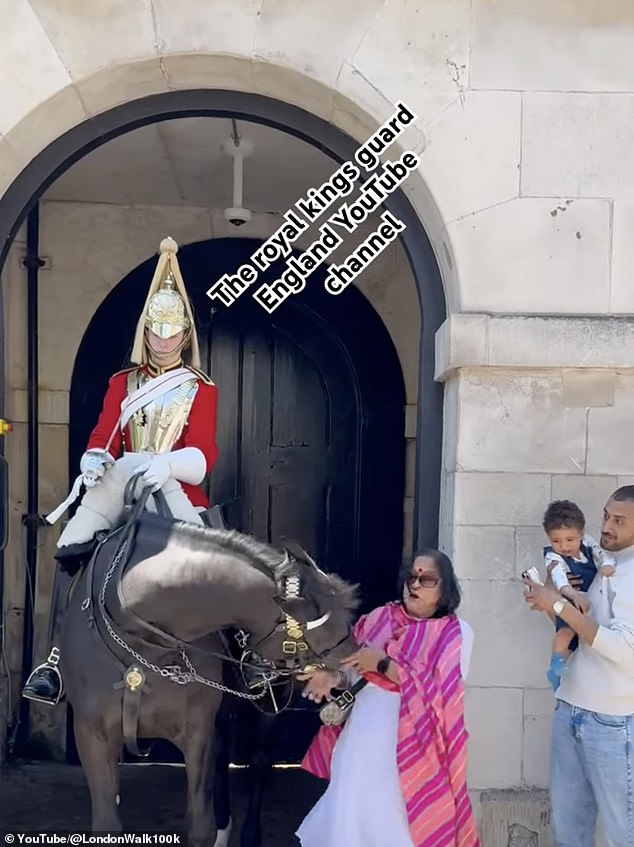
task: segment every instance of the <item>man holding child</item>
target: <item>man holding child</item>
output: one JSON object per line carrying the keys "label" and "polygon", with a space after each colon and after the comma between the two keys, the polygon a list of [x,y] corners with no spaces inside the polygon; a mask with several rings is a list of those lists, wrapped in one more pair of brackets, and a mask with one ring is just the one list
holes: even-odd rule
{"label": "man holding child", "polygon": [[555,847],[593,847],[597,813],[601,814],[606,847],[626,847],[634,843],[634,484],[620,488],[612,494],[604,508],[600,542],[601,549],[613,554],[615,568],[607,573],[598,572],[587,593],[591,608],[586,614],[561,594],[550,581],[543,587],[524,577],[527,587],[526,600],[531,608],[559,618],[577,635],[579,645],[570,658],[555,693],[556,701],[552,732],[551,757],[551,793]]}

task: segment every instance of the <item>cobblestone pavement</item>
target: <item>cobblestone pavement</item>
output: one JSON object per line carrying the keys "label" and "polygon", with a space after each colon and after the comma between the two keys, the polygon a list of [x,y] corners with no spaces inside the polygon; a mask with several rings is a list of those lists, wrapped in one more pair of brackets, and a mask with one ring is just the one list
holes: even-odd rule
{"label": "cobblestone pavement", "polygon": [[[46,762],[13,762],[0,769],[0,831],[62,831],[88,829],[90,825],[90,806],[88,790],[80,767]],[[164,831],[184,829],[186,779],[184,767],[164,765],[121,765],[121,809],[125,830],[147,830]],[[274,770],[264,794],[262,821],[263,837],[262,847],[294,847],[298,843],[292,834],[326,785],[298,769]],[[247,771],[235,770],[231,772],[232,796],[237,824],[233,831],[229,847],[239,847],[239,827],[244,813]]]}

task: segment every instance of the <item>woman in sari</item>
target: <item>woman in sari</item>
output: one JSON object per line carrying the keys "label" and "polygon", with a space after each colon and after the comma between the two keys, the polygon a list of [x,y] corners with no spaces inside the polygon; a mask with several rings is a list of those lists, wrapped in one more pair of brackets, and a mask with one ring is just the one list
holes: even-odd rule
{"label": "woman in sari", "polygon": [[317,776],[329,780],[328,788],[296,831],[302,847],[479,847],[477,828],[466,785],[466,747],[468,736],[464,722],[464,680],[469,666],[473,641],[473,630],[455,614],[461,600],[458,583],[449,557],[435,550],[423,550],[399,574],[398,600],[380,607],[360,618],[353,630],[359,649],[342,661],[340,675],[321,669],[307,674],[304,696],[317,702],[330,698],[330,689],[346,687],[363,676],[367,683],[357,696],[345,726],[322,726],[307,752],[302,767]]}

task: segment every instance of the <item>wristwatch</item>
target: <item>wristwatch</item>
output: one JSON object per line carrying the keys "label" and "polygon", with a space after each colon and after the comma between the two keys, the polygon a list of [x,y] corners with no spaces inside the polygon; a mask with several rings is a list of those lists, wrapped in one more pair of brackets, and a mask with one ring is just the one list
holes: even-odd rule
{"label": "wristwatch", "polygon": [[377,666],[377,672],[384,675],[386,674],[392,661],[392,660],[388,655],[378,661]]}
{"label": "wristwatch", "polygon": [[553,607],[552,605],[553,610],[556,615],[560,616],[564,609],[568,604],[566,600],[561,598],[553,602]]}

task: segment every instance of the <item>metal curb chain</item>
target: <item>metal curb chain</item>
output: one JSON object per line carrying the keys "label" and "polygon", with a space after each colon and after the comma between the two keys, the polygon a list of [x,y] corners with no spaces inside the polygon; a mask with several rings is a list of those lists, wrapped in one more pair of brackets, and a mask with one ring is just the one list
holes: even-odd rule
{"label": "metal curb chain", "polygon": [[233,690],[223,684],[206,678],[197,673],[184,651],[180,650],[180,655],[188,669],[189,673],[183,671],[177,666],[162,668],[155,664],[148,661],[123,640],[112,627],[105,611],[105,596],[107,585],[123,556],[125,549],[124,545],[114,559],[104,578],[98,601],[100,612],[111,638],[135,658],[139,663],[165,678],[178,684],[186,684],[195,681],[229,694],[248,700],[258,700],[266,696],[266,688],[260,694],[250,694]]}

